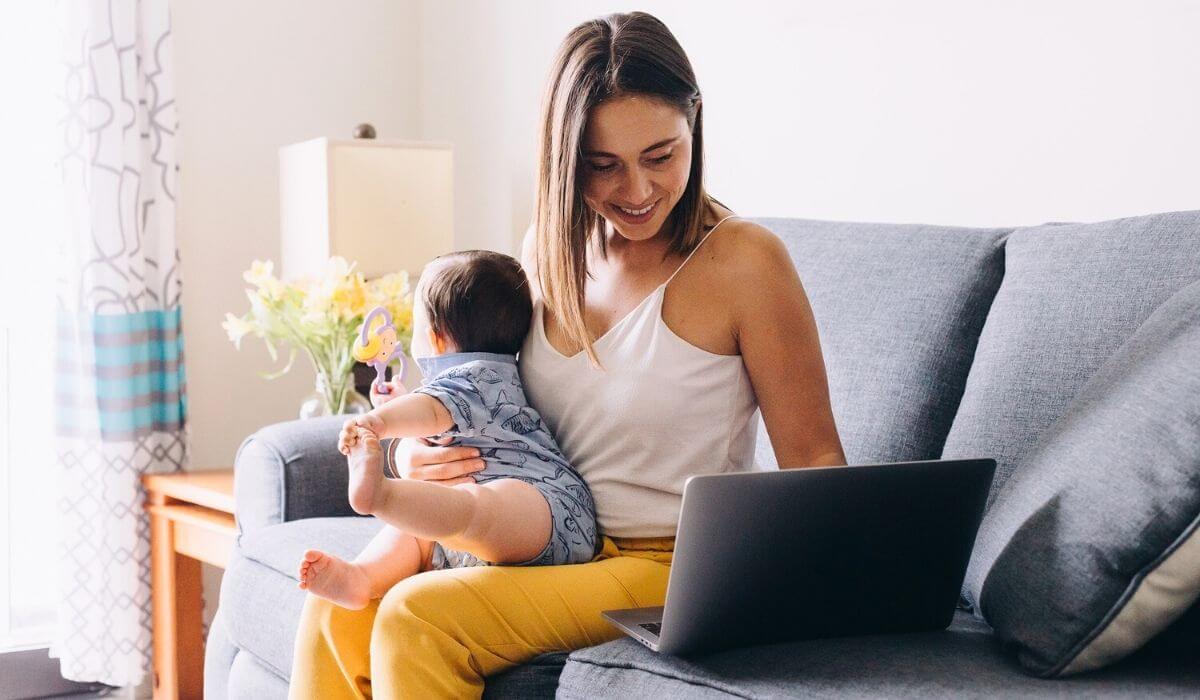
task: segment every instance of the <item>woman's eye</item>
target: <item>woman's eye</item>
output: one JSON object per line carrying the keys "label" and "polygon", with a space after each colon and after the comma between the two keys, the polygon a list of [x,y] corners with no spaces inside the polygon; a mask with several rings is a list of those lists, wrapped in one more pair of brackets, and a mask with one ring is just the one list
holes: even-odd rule
{"label": "woman's eye", "polygon": [[659,165],[663,164],[667,162],[671,159],[673,154],[669,153],[662,156],[650,159],[650,162],[654,164]]}
{"label": "woman's eye", "polygon": [[597,163],[589,163],[589,167],[594,171],[601,172],[605,172],[610,171],[615,168],[615,164],[609,163],[605,164]]}

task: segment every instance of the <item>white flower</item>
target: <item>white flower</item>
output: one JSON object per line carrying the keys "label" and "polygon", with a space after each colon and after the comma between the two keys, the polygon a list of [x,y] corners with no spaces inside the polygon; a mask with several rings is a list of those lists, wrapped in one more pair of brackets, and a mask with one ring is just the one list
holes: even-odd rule
{"label": "white flower", "polygon": [[255,331],[255,326],[244,319],[236,316],[231,313],[227,313],[222,326],[226,331],[230,340],[234,343],[236,348],[240,351],[240,341],[246,335]]}
{"label": "white flower", "polygon": [[254,260],[249,270],[243,272],[243,278],[247,283],[255,285],[257,287],[267,287],[273,279],[273,261],[266,261]]}

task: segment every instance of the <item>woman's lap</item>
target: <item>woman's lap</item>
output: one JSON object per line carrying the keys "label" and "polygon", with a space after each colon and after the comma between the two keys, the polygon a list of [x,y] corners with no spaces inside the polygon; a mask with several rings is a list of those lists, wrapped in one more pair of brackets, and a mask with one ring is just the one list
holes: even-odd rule
{"label": "woman's lap", "polygon": [[[384,597],[362,611],[328,610],[321,603],[306,602],[293,673],[293,697],[338,696],[330,682],[343,686],[345,698],[359,696],[352,688],[371,678],[376,697],[407,696],[411,694],[479,694],[483,678],[547,652],[576,649],[614,639],[620,634],[599,616],[602,610],[663,604],[669,566],[633,556],[616,556],[578,565],[546,567],[476,567],[426,572],[397,583]],[[311,686],[311,693],[296,686]]]}

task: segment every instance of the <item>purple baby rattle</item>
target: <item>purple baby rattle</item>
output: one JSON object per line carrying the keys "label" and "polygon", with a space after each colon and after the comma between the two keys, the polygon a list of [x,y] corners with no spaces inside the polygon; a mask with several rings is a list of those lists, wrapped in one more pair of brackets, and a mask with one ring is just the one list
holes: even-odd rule
{"label": "purple baby rattle", "polygon": [[390,388],[385,382],[385,370],[394,358],[399,356],[400,366],[398,380],[402,385],[406,368],[406,360],[391,316],[385,307],[379,306],[372,309],[365,318],[356,337],[352,352],[354,359],[372,366],[378,373],[371,386],[380,394],[390,394]]}

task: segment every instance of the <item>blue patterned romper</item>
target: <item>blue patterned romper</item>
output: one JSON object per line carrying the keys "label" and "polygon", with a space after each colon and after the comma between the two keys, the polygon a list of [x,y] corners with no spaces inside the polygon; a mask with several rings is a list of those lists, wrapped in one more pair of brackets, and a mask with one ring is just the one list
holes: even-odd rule
{"label": "blue patterned romper", "polygon": [[[529,405],[518,372],[515,355],[475,352],[467,352],[416,359],[425,377],[423,385],[415,390],[438,399],[452,415],[455,425],[437,438],[452,437],[451,444],[478,448],[485,463],[484,470],[472,474],[478,483],[505,478],[519,479],[536,487],[546,499],[552,515],[551,537],[544,550],[529,561],[509,565],[555,565],[587,562],[593,558],[598,548],[595,508],[591,492],[582,478],[569,464],[536,410]],[[435,543],[431,568],[438,569],[490,564],[469,553],[452,550]],[[390,465],[397,442],[393,440],[384,450]]]}

